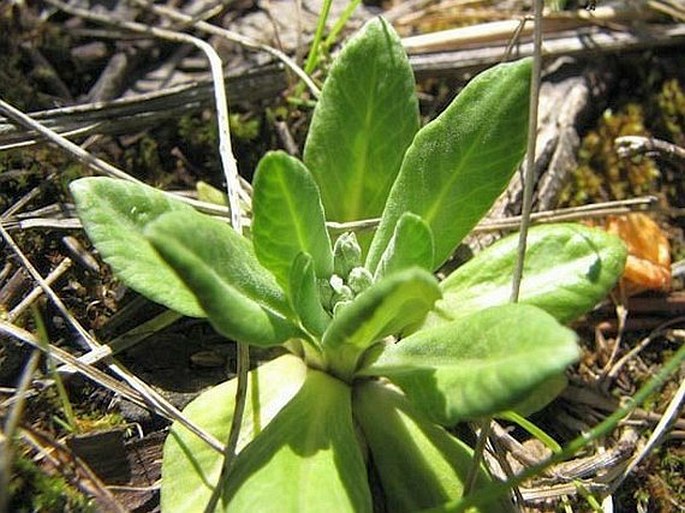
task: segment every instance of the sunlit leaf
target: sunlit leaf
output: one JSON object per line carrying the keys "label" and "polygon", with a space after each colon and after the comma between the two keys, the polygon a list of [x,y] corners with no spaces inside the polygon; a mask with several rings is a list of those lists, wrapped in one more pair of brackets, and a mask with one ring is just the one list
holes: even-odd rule
{"label": "sunlit leaf", "polygon": [[301,253],[295,259],[291,268],[289,289],[291,302],[294,310],[300,319],[304,327],[311,333],[317,336],[322,335],[330,321],[330,317],[323,307],[320,300],[316,275],[315,276],[313,261],[310,255],[306,253]]}
{"label": "sunlit leaf", "polygon": [[372,511],[371,499],[364,462],[353,423],[351,407],[351,392],[349,386],[323,372],[309,370],[304,384],[298,393],[277,415],[258,437],[239,454],[227,479],[220,510],[232,513],[272,512],[277,513],[317,513],[325,511],[359,513]]}
{"label": "sunlit leaf", "polygon": [[[355,387],[353,406],[355,415],[370,449],[373,463],[378,473],[386,501],[386,510],[395,513],[413,513],[425,508],[434,507],[462,496],[466,479],[472,463],[472,449],[426,418],[399,392],[377,382],[366,382]],[[478,487],[488,482],[487,474],[482,470],[478,477]],[[500,513],[508,511],[505,505],[497,504],[491,513]]]}
{"label": "sunlit leaf", "polygon": [[[206,505],[218,480],[223,462],[223,455],[178,423],[174,423],[164,445],[164,456],[162,461],[161,508],[164,513],[187,512],[203,512]],[[305,380],[306,368],[302,360],[292,355],[284,355],[249,372],[248,390],[238,446],[239,451],[259,434],[299,390]],[[194,423],[222,442],[227,441],[235,406],[237,380],[233,379],[203,392],[184,409],[184,414]]]}
{"label": "sunlit leaf", "polygon": [[518,304],[509,304],[487,309],[462,319],[431,328],[421,330],[393,345],[386,346],[374,363],[358,372],[364,375],[385,376],[402,388],[414,405],[435,421],[444,425],[452,425],[461,420],[491,415],[515,406],[524,400],[529,393],[553,376],[560,374],[580,356],[575,333],[559,324],[552,316],[535,307]]}
{"label": "sunlit leaf", "polygon": [[249,242],[225,223],[201,214],[183,214],[169,213],[148,226],[145,231],[145,235],[167,264],[173,268],[187,286],[197,297],[213,327],[221,334],[237,341],[254,345],[269,346],[280,344],[292,337],[302,336],[301,332],[287,316],[291,311],[284,294],[271,274],[258,263]]}
{"label": "sunlit leaf", "polygon": [[168,212],[194,213],[192,208],[149,186],[103,177],[88,177],[71,182],[70,189],[75,201],[79,217],[89,237],[103,258],[112,268],[115,274],[124,284],[150,299],[188,316],[203,318],[205,314],[192,293],[158,254],[142,234],[146,226]]}
{"label": "sunlit leaf", "polygon": [[322,343],[325,351],[331,356],[331,364],[340,372],[346,374],[353,371],[362,352],[373,343],[389,335],[398,334],[407,326],[420,322],[439,297],[437,282],[431,274],[424,270],[415,267],[391,275],[375,283],[338,312],[324,334]]}
{"label": "sunlit leaf", "polygon": [[435,248],[434,267],[440,266],[487,211],[506,186],[525,153],[531,60],[525,59],[496,66],[475,77],[440,116],[419,131],[404,157],[400,171],[389,195],[380,225],[373,239],[366,265],[373,273],[393,233],[396,222],[407,211],[420,216],[430,227],[434,236]]}
{"label": "sunlit leaf", "polygon": [[255,252],[261,264],[272,272],[283,289],[288,290],[290,268],[295,257],[302,252],[308,253],[312,257],[317,278],[327,278],[332,274],[333,262],[331,244],[326,228],[323,210],[317,186],[309,172],[300,161],[282,152],[269,152],[262,158],[257,168],[253,184],[253,219],[251,229]]}
{"label": "sunlit leaf", "polygon": [[[529,232],[527,240],[527,249],[519,298],[519,302],[539,306],[562,322],[573,320],[589,310],[605,297],[614,286],[623,269],[626,251],[620,240],[599,229],[590,228],[577,224],[558,224],[533,227]],[[477,255],[446,278],[440,285],[443,295],[426,322],[427,326],[463,317],[484,308],[506,303],[510,300],[513,272],[517,257],[518,233],[501,240]]]}
{"label": "sunlit leaf", "polygon": [[314,175],[320,187],[327,219],[340,222],[376,217],[381,213],[389,190],[397,174],[404,153],[418,129],[418,109],[413,72],[398,36],[386,21],[376,18],[367,23],[364,28],[348,41],[332,65],[315,109],[304,151],[304,162]]}
{"label": "sunlit leaf", "polygon": [[399,218],[392,237],[381,258],[375,274],[375,279],[416,265],[431,272],[433,268],[433,261],[434,245],[432,233],[429,227],[420,217],[410,213],[405,213]]}

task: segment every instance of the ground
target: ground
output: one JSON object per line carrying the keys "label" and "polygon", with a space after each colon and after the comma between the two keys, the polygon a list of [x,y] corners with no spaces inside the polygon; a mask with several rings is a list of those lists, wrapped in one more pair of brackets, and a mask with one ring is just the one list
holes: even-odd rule
{"label": "ground", "polygon": [[[0,319],[0,413],[5,435],[13,435],[11,461],[1,462],[0,500],[7,500],[9,511],[156,511],[159,507],[159,457],[169,421],[135,404],[108,382],[95,382],[71,371],[55,374],[54,361],[36,357],[27,341],[27,336],[77,356],[87,350],[70,325],[71,317],[99,340],[110,342],[124,371],[143,380],[173,404],[181,408],[202,389],[233,376],[236,348],[202,321],[174,317],[125,288],[104,265],[81,230],[74,226],[68,182],[95,172],[45,143],[18,147],[0,124],[0,207],[2,226],[42,277],[56,272],[50,286],[66,307],[67,315],[43,295],[31,293],[37,284],[7,240],[0,247]],[[570,385],[561,397],[531,420],[563,444],[608,416],[632,396],[668,361],[682,343],[685,296],[683,289],[683,161],[666,157],[620,159],[613,149],[614,137],[635,134],[659,138],[685,147],[685,69],[682,9],[676,3],[656,2],[665,9],[642,20],[620,19],[602,22],[650,32],[679,27],[682,33],[657,48],[618,48],[600,55],[580,53],[581,63],[610,62],[613,79],[588,119],[578,119],[576,128],[582,139],[577,152],[578,165],[566,180],[556,207],[655,195],[658,199],[648,250],[664,240],[671,261],[669,282],[647,287],[623,284],[596,310],[573,325],[581,337],[584,354],[580,364],[569,371]],[[26,113],[120,98],[206,76],[204,66],[190,50],[163,41],[129,37],[130,33],[41,3],[8,3],[0,6],[0,72],[2,99]],[[191,100],[158,107],[146,103],[132,116],[111,114],[74,140],[93,154],[160,188],[196,193],[198,181],[222,189],[210,96],[198,94]],[[224,58],[231,62],[233,81],[231,125],[239,167],[247,180],[263,152],[280,146],[298,152],[306,132],[312,100],[290,75],[271,75],[267,64],[266,79],[241,86],[243,78],[263,64],[265,54],[246,51],[234,43],[216,42]],[[685,507],[684,452],[685,419],[676,415],[672,428],[657,448],[651,450],[614,493],[614,511],[683,511]],[[578,474],[569,467],[557,470],[588,492],[602,492],[601,484],[618,483],[611,472],[637,455],[678,391],[683,372],[677,372],[621,425],[579,456],[596,465],[589,474]],[[409,13],[400,1],[362,7],[331,45],[331,50],[365,17],[382,8],[406,37],[484,20],[517,18],[531,7],[515,2],[481,1],[457,9],[454,2],[421,2]],[[278,35],[285,50],[301,57],[296,37],[287,30],[288,2],[271,2],[284,13],[270,11],[266,2],[241,1],[208,16],[207,21],[254,36],[264,24],[277,28],[265,41],[273,45]],[[416,58],[423,118],[433,118],[472,72],[473,66],[434,70]],[[530,483],[526,500],[549,492],[549,501],[528,502],[529,511],[590,511],[594,501],[567,480],[547,477]],[[152,13],[138,14],[115,1],[108,7],[113,14],[153,25],[160,22]],[[509,430],[529,456],[545,453],[525,432]],[[307,41],[317,19],[305,3],[301,37]],[[322,81],[330,58],[326,50],[313,76]],[[273,352],[252,352],[253,365],[273,357]],[[148,321],[139,340],[131,340],[129,330]],[[603,450],[617,457],[608,463],[598,458]],[[95,104],[91,112],[107,112],[105,104]],[[342,13],[345,2],[337,2],[334,18]],[[57,124],[77,118],[67,111]],[[515,471],[522,461],[510,458]]]}

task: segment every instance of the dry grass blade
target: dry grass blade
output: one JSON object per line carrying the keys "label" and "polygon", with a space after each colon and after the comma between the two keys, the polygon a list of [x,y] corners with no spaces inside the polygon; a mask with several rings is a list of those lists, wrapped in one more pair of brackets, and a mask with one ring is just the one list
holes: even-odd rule
{"label": "dry grass blade", "polygon": [[24,368],[14,395],[17,399],[12,405],[10,410],[5,419],[3,429],[0,433],[0,511],[7,511],[9,485],[14,451],[12,445],[22,414],[28,388],[39,363],[40,351],[35,348]]}
{"label": "dry grass blade", "polygon": [[[118,363],[110,362],[108,368],[132,387],[140,397],[138,403],[165,417],[176,420],[206,441],[210,446],[219,451],[223,450],[223,445],[203,430],[196,426],[183,416],[181,412],[141,380],[130,373]],[[71,314],[57,294],[51,288],[3,227],[0,224],[0,234],[14,253],[18,256],[24,267],[39,285],[45,294],[79,335],[81,343],[85,343],[89,350],[97,352],[110,352],[110,349],[96,341]],[[0,329],[7,330],[16,338],[18,328],[12,324],[2,321]],[[73,367],[83,373],[85,368],[93,370],[92,366],[84,365],[69,354],[64,352],[72,361],[76,361],[78,365]],[[40,349],[37,339],[32,336],[28,338],[20,336],[18,338]],[[70,363],[61,360],[62,363]],[[22,333],[31,335],[26,332]]]}
{"label": "dry grass blade", "polygon": [[672,160],[677,164],[681,165],[685,165],[685,149],[667,141],[664,141],[659,139],[640,136],[623,136],[615,139],[615,145],[617,153],[621,158],[629,158],[636,155],[643,154],[652,154]]}
{"label": "dry grass blade", "polygon": [[617,361],[606,374],[607,378],[612,379],[616,378],[625,365],[632,359],[633,359],[659,336],[662,336],[667,333],[673,336],[683,336],[683,330],[670,330],[669,327],[680,324],[685,321],[685,317],[677,317],[664,323],[651,332],[648,336],[643,339]]}
{"label": "dry grass blade", "polygon": [[[681,45],[685,38],[685,24],[674,25],[651,25],[648,33],[640,31],[607,31],[594,26],[555,34],[545,40],[545,58],[563,55],[574,56],[585,56],[613,52],[625,52],[660,47]],[[507,40],[483,46],[451,46],[439,51],[429,53],[425,47],[420,48],[421,53],[410,54],[410,61],[418,76],[434,76],[450,72],[478,69],[499,62],[508,45]],[[533,43],[529,41],[521,41],[514,46],[514,52],[517,57],[533,56]]]}
{"label": "dry grass blade", "polygon": [[296,75],[303,81],[315,98],[319,98],[320,90],[308,75],[289,57],[283,52],[270,46],[262,44],[249,38],[231,31],[194,18],[175,9],[142,0],[134,0],[135,3],[161,16],[177,21],[188,24],[208,34],[215,35],[240,44],[245,47],[253,50],[266,52],[280,60]]}
{"label": "dry grass blade", "polygon": [[[159,91],[146,93],[114,100],[80,104],[32,113],[31,117],[46,127],[63,135],[117,134],[142,129],[162,123],[169,119],[177,119],[187,114],[200,111],[210,105],[213,93],[212,85],[207,81],[170,87]],[[285,81],[282,69],[276,66],[269,66],[250,71],[244,71],[239,75],[227,75],[226,79],[229,86],[229,94],[231,101],[235,101],[273,97],[285,88]],[[0,150],[30,145],[39,142],[31,128],[16,127],[5,118],[0,118]]]}
{"label": "dry grass blade", "polygon": [[68,13],[100,23],[131,31],[153,36],[158,38],[177,43],[191,44],[203,52],[209,61],[214,88],[214,98],[216,110],[219,139],[219,152],[227,184],[231,221],[236,231],[241,232],[241,212],[239,196],[240,185],[235,158],[233,154],[229,131],[229,119],[222,63],[216,51],[206,42],[188,34],[145,25],[140,23],[114,19],[107,16],[95,14],[87,10],[73,7],[58,0],[48,0],[49,3]]}
{"label": "dry grass blade", "polygon": [[[146,402],[144,398],[140,393],[128,386],[123,384],[106,373],[91,365],[81,363],[76,357],[57,346],[50,344],[48,348],[50,353],[50,356],[62,364],[79,372],[94,382],[123,397],[137,405],[142,407],[146,407]],[[37,350],[41,351],[41,345],[39,340],[31,333],[13,324],[0,319],[0,333],[23,343],[27,344]]]}
{"label": "dry grass blade", "polygon": [[121,335],[113,339],[107,343],[107,351],[102,351],[98,350],[89,352],[79,357],[79,360],[87,364],[94,365],[103,359],[116,354],[127,349],[144,340],[153,334],[170,325],[182,317],[180,313],[168,310],[141,324]]}
{"label": "dry grass blade", "polygon": [[[404,42],[405,46],[410,53],[418,53],[444,51],[465,47],[487,46],[488,44],[506,42],[513,33],[519,30],[520,20],[513,19],[484,23],[451,29],[405,38]],[[655,14],[647,10],[630,7],[620,7],[602,6],[590,12],[583,10],[548,13],[544,16],[544,27],[543,32],[546,37],[554,37],[560,33],[596,26],[609,24],[620,29],[620,23],[633,23],[639,20],[644,22],[656,19]],[[532,25],[528,24],[518,33],[522,37],[529,37],[533,35],[534,29]]]}
{"label": "dry grass blade", "polygon": [[[21,302],[10,311],[7,315],[7,320],[13,322],[44,293],[44,289],[38,285],[28,294],[23,298]],[[45,284],[50,286],[63,275],[71,266],[72,262],[69,258],[65,258],[55,267],[45,279]]]}
{"label": "dry grass blade", "polygon": [[[180,423],[207,442],[213,448],[220,452],[223,450],[223,445],[213,437],[196,426],[191,422],[179,411],[146,385],[116,364],[110,364],[109,368],[130,384],[124,384],[93,366],[82,362],[76,357],[56,346],[50,344],[49,348],[50,356],[54,358],[60,363],[79,372],[96,383],[140,406],[149,409],[166,418]],[[40,342],[33,334],[8,322],[0,320],[0,333],[27,344],[36,349],[42,350]]]}
{"label": "dry grass blade", "polygon": [[[0,98],[0,112],[19,124],[37,132],[46,139],[55,144],[86,166],[101,174],[141,184],[139,180],[129,174],[99,158],[93,156],[74,143],[37,122],[27,115]],[[189,204],[200,210],[215,215],[226,216],[226,208],[182,196],[171,194],[174,198]]]}

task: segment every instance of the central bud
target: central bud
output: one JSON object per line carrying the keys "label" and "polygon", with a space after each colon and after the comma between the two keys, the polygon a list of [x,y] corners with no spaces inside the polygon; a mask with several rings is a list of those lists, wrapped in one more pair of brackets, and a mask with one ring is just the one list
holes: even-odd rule
{"label": "central bud", "polygon": [[370,286],[373,282],[373,276],[362,264],[361,259],[362,251],[354,232],[346,232],[339,236],[334,245],[334,273],[329,280],[321,280],[320,285],[320,295],[324,307],[334,315],[341,308],[348,304],[360,293]]}

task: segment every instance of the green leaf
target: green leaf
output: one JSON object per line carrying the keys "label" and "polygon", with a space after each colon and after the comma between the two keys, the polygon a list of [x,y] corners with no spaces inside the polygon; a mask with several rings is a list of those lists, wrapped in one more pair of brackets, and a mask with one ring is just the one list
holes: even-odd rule
{"label": "green leaf", "polygon": [[322,306],[319,295],[319,289],[312,259],[308,253],[300,253],[295,259],[291,268],[289,289],[292,306],[302,323],[305,329],[314,335],[321,336],[330,322],[330,317]]}
{"label": "green leaf", "polygon": [[576,361],[579,356],[575,333],[561,325],[547,313],[533,306],[517,304],[507,304],[478,312],[468,317],[432,328],[421,330],[393,345],[387,346],[373,363],[362,370],[360,374],[387,377],[402,388],[414,405],[436,422],[445,425],[453,425],[458,421],[491,415],[518,405],[537,387],[553,376],[563,373],[567,366]]}
{"label": "green leaf", "polygon": [[206,182],[200,180],[196,184],[196,189],[198,200],[206,202],[228,207],[228,198],[226,193]]}
{"label": "green leaf", "polygon": [[[164,445],[161,488],[161,508],[163,512],[203,512],[219,477],[223,463],[223,455],[177,422],[172,427]],[[237,449],[241,450],[261,432],[300,389],[306,376],[306,367],[300,358],[292,355],[284,355],[269,362],[250,372],[248,376],[248,389],[244,414]],[[183,410],[187,418],[220,441],[227,441],[235,406],[237,379],[232,379],[202,393]]]}
{"label": "green leaf", "polygon": [[[614,286],[623,271],[626,257],[626,248],[619,239],[599,229],[590,228],[577,224],[559,224],[533,227],[529,232],[519,302],[538,306],[563,322],[571,321],[586,312],[603,299]],[[496,243],[459,268],[440,284],[443,296],[427,320],[425,325],[434,325],[464,316],[487,307],[505,303],[509,301],[513,271],[517,257],[518,234],[514,234]]]}
{"label": "green leaf", "polygon": [[[367,382],[355,386],[353,401],[353,411],[371,451],[372,459],[378,473],[386,501],[386,510],[395,513],[414,513],[422,509],[436,506],[462,497],[464,486],[472,461],[472,450],[467,445],[427,419],[399,392],[377,382]],[[485,472],[480,471],[477,488],[489,482]],[[496,504],[491,511],[501,513],[508,510],[505,505]]]}
{"label": "green leaf", "polygon": [[236,513],[272,512],[277,513],[317,513],[325,511],[359,513],[372,511],[371,497],[367,482],[367,474],[353,423],[350,388],[342,382],[322,372],[309,369],[304,385],[293,399],[264,430],[236,459],[224,491],[221,511]]}
{"label": "green leaf", "polygon": [[378,229],[373,240],[365,266],[374,272],[392,235],[397,219],[406,212],[412,212],[420,216],[430,227],[434,235],[435,251],[434,267],[440,266],[487,211],[506,186],[525,153],[527,126],[531,59],[498,65],[482,73],[472,80],[441,115],[419,131],[404,158],[400,171],[391,191]]}
{"label": "green leaf", "polygon": [[202,214],[193,215],[169,213],[147,227],[145,235],[166,262],[176,271],[188,288],[194,292],[213,327],[225,336],[240,342],[261,346],[271,346],[280,344],[290,338],[302,336],[300,330],[286,317],[291,311],[284,295],[271,274],[259,264],[248,240],[240,236],[227,224]]}
{"label": "green leaf", "polygon": [[260,161],[254,178],[252,237],[255,253],[261,264],[272,272],[283,289],[288,289],[290,266],[297,255],[303,251],[312,256],[317,277],[328,278],[332,274],[333,262],[330,238],[326,230],[324,215],[317,185],[309,172],[301,162],[283,152],[269,152]]}
{"label": "green leaf", "polygon": [[315,109],[304,151],[304,162],[314,175],[320,188],[327,219],[340,222],[376,217],[381,213],[391,186],[398,172],[403,155],[419,127],[418,109],[413,72],[398,36],[387,22],[379,17],[368,22],[345,46],[333,64]]}
{"label": "green leaf", "polygon": [[[524,417],[529,416],[539,411],[545,407],[567,388],[568,384],[568,380],[565,374],[560,374],[552,376],[546,380],[529,393],[522,401],[510,408],[510,410]],[[500,411],[497,416],[500,416]]]}
{"label": "green leaf", "polygon": [[70,185],[79,216],[86,232],[106,263],[111,266],[115,274],[124,284],[150,299],[182,314],[193,317],[205,317],[205,314],[192,293],[158,254],[143,235],[145,227],[162,215],[172,211],[193,214],[192,208],[149,186],[103,177],[89,177],[74,181]]}
{"label": "green leaf", "polygon": [[396,225],[392,236],[381,258],[375,274],[376,279],[413,266],[421,267],[429,271],[433,270],[434,241],[430,227],[417,215],[407,212],[400,217]]}
{"label": "green leaf", "polygon": [[424,269],[412,268],[391,275],[373,284],[337,313],[324,334],[322,344],[333,369],[342,376],[347,376],[354,371],[361,353],[374,343],[389,335],[398,334],[407,326],[421,322],[440,295],[436,279]]}

